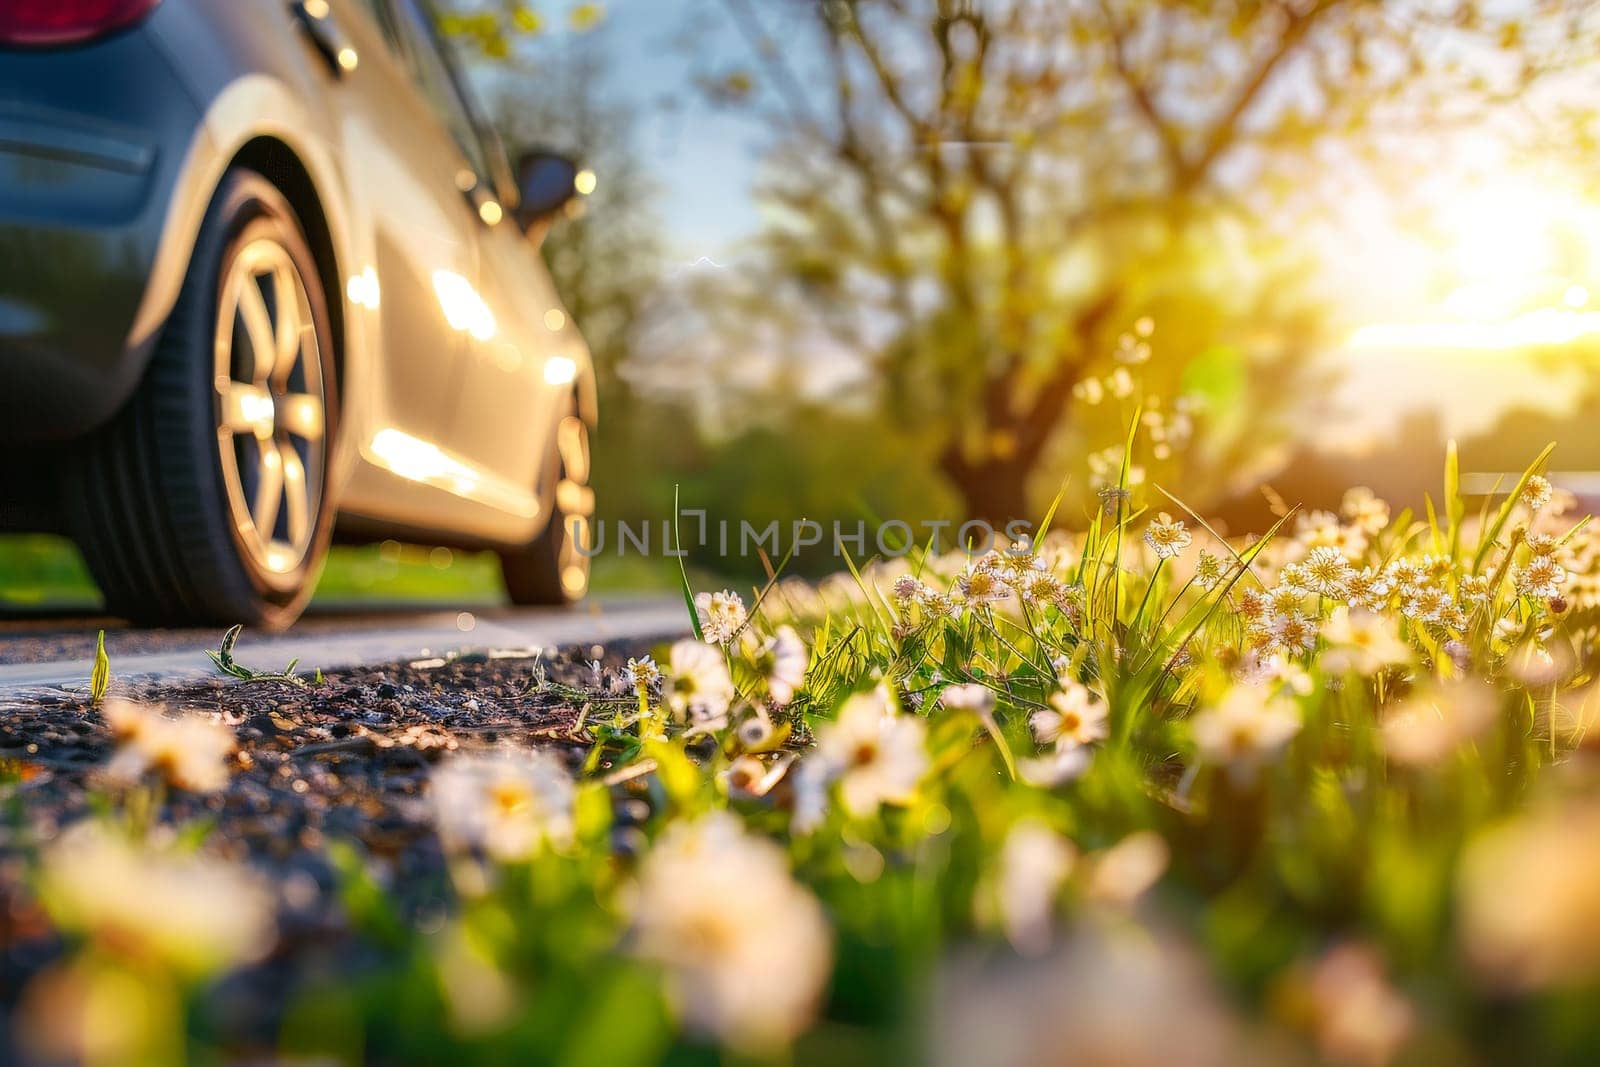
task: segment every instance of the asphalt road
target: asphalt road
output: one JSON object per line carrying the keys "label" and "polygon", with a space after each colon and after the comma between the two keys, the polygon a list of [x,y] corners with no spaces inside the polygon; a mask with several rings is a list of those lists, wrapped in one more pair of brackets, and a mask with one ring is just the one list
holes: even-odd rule
{"label": "asphalt road", "polygon": [[[685,604],[677,597],[597,597],[570,609],[527,609],[475,606],[463,609],[438,605],[386,605],[318,606],[285,634],[243,634],[235,648],[235,659],[254,668],[277,670],[297,658],[300,670],[328,670],[441,656],[462,650],[515,651],[677,636],[688,629]],[[220,629],[134,629],[115,619],[37,613],[25,616],[0,616],[0,693],[16,696],[31,690],[73,690],[88,685],[97,633],[103,627],[114,680],[180,682],[218,674],[203,650],[219,645]]]}

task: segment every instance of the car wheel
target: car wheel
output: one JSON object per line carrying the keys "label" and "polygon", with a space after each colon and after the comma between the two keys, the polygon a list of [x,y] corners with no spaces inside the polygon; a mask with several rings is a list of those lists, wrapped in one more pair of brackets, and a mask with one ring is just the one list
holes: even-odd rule
{"label": "car wheel", "polygon": [[331,537],[333,511],[328,499],[327,467],[337,414],[333,332],[313,255],[291,207],[275,187],[254,171],[235,169],[225,176],[201,226],[184,283],[135,395],[111,423],[88,442],[68,484],[68,507],[77,540],[111,612],[142,622],[242,623],[276,630],[294,621],[309,598]]}
{"label": "car wheel", "polygon": [[552,444],[552,462],[544,465],[555,486],[546,485],[540,499],[554,501],[551,517],[543,531],[527,545],[501,553],[502,570],[510,601],[519,605],[563,605],[582,599],[589,585],[594,495],[589,485],[590,461],[588,429],[573,403],[558,424]]}

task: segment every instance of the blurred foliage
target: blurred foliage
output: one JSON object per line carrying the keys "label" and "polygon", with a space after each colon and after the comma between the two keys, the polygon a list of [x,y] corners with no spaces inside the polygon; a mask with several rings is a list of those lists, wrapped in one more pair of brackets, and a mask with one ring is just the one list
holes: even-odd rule
{"label": "blurred foliage", "polygon": [[[827,394],[830,364],[856,365],[831,394],[859,401],[864,391],[881,419],[938,443],[931,455],[967,513],[998,519],[1037,514],[1075,458],[1108,445],[1127,406],[1091,412],[1124,336],[1146,318],[1157,328],[1139,390],[1147,408],[1185,403],[1194,445],[1153,437],[1139,463],[1153,477],[1184,480],[1200,505],[1261,475],[1301,401],[1322,389],[1305,368],[1322,323],[1293,243],[1297,223],[1345,194],[1350,175],[1381,156],[1395,164],[1396,134],[1425,162],[1428,128],[1475,121],[1588,54],[1582,4],[1542,4],[1536,24],[1513,8],[1467,0],[1406,9],[1351,2],[1058,4],[843,0],[781,8],[728,0],[723,7],[752,45],[749,65],[709,59],[699,81],[711,99],[749,113],[773,133],[760,193],[770,220],[733,278],[698,285],[700,329],[669,323],[655,342],[720,365],[764,356],[779,365],[775,398],[792,379]],[[674,363],[658,387],[687,394],[690,380]],[[760,382],[740,397],[763,412]]]}
{"label": "blurred foliage", "polygon": [[[517,0],[439,0],[436,5],[440,30],[447,36],[486,58],[503,59],[510,57],[519,41],[535,39],[549,32],[552,26],[551,4],[532,4]],[[565,23],[571,30],[581,32],[598,27],[606,17],[606,5],[596,2],[571,4],[566,10]]]}

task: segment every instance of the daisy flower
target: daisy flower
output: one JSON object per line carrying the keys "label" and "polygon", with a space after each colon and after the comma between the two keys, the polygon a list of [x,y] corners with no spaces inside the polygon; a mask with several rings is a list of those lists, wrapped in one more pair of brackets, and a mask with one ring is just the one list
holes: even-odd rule
{"label": "daisy flower", "polygon": [[1054,743],[1067,748],[1083,746],[1105,738],[1109,735],[1108,707],[1079,682],[1069,680],[1063,689],[1051,695],[1048,708],[1034,712],[1030,717],[1030,724],[1036,740],[1043,745]]}
{"label": "daisy flower", "polygon": [[1453,599],[1445,588],[1435,585],[1413,586],[1412,594],[1403,601],[1401,611],[1407,617],[1425,623],[1443,624],[1452,616],[1455,606]]}
{"label": "daisy flower", "polygon": [[1346,557],[1336,548],[1324,546],[1311,549],[1299,565],[1304,588],[1323,596],[1341,598],[1347,594],[1349,582],[1355,572]]}
{"label": "daisy flower", "polygon": [[1077,849],[1070,840],[1036,817],[1019,821],[1008,833],[1000,852],[992,887],[994,909],[1007,938],[1018,951],[1026,955],[1036,955],[1049,947],[1052,936],[1057,898],[1077,860]]}
{"label": "daisy flower", "polygon": [[134,957],[142,963],[159,963],[184,976],[199,977],[263,958],[276,940],[275,901],[271,883],[250,868],[173,846],[134,841],[99,821],[77,822],[45,849],[41,864],[39,900],[59,929],[87,937],[113,954]]}
{"label": "daisy flower", "polygon": [[702,634],[707,642],[727,645],[742,630],[747,621],[746,609],[740,595],[732,591],[725,590],[717,593],[705,592],[697,594],[694,600],[696,614]]}
{"label": "daisy flower", "polygon": [[630,658],[624,670],[624,678],[630,687],[647,693],[661,682],[661,670],[649,655],[637,658]]}
{"label": "daisy flower", "polygon": [[1393,625],[1383,616],[1370,612],[1340,607],[1333,612],[1323,630],[1323,636],[1330,646],[1320,660],[1327,671],[1337,674],[1352,672],[1369,677],[1389,666],[1401,665],[1412,661],[1411,647],[1400,638]]}
{"label": "daisy flower", "polygon": [[884,804],[903,804],[912,800],[930,762],[925,748],[926,724],[921,718],[894,713],[879,692],[854,695],[843,704],[835,721],[819,728],[815,757],[826,771],[826,778],[839,781],[840,800],[846,810],[859,818],[873,814]]}
{"label": "daisy flower", "polygon": [[893,584],[892,591],[897,601],[904,605],[920,600],[928,591],[926,586],[914,576],[909,574],[905,574],[898,577]]}
{"label": "daisy flower", "polygon": [[1270,632],[1277,647],[1290,654],[1313,651],[1318,637],[1318,625],[1316,621],[1295,610],[1277,617],[1271,625]]}
{"label": "daisy flower", "polygon": [[1145,542],[1159,559],[1170,559],[1182,553],[1192,543],[1192,536],[1185,528],[1185,524],[1180,520],[1174,520],[1164,511],[1153,521],[1147,527],[1144,537]]}
{"label": "daisy flower", "polygon": [[1301,720],[1295,706],[1286,698],[1269,696],[1263,687],[1235,686],[1214,706],[1197,714],[1191,724],[1192,735],[1202,761],[1225,767],[1236,780],[1250,781],[1261,765],[1274,759],[1301,728]]}
{"label": "daisy flower", "polygon": [[985,605],[1002,601],[1012,596],[1012,589],[995,569],[981,561],[970,566],[957,578],[956,587],[968,604]]}
{"label": "daisy flower", "polygon": [[569,846],[573,838],[575,789],[571,776],[556,757],[542,750],[504,748],[491,753],[459,755],[441,764],[432,775],[431,790],[439,836],[447,851],[458,852],[477,848],[500,862],[516,862],[530,858],[549,846],[559,849]]}
{"label": "daisy flower", "polygon": [[1523,487],[1521,498],[1531,511],[1537,512],[1550,502],[1554,491],[1552,483],[1544,476],[1536,474],[1529,477]]}
{"label": "daisy flower", "polygon": [[663,685],[663,697],[678,724],[692,721],[698,724],[718,721],[724,717],[735,695],[735,691],[723,655],[713,647],[690,640],[680,640],[671,647],[666,675]]}
{"label": "daisy flower", "polygon": [[1391,508],[1368,487],[1354,487],[1345,492],[1341,506],[1341,513],[1351,523],[1369,535],[1377,534],[1389,523]]}
{"label": "daisy flower", "polygon": [[161,709],[113,699],[101,707],[101,714],[120,743],[105,769],[108,779],[124,785],[133,784],[149,774],[157,775],[173,786],[197,793],[213,793],[223,788],[229,779],[228,757],[236,747],[234,732],[220,721],[193,712],[170,717]]}
{"label": "daisy flower", "polygon": [[987,687],[974,682],[949,686],[939,696],[940,704],[948,709],[973,711],[982,716],[987,716],[993,712],[996,702],[995,692]]}
{"label": "daisy flower", "polygon": [[1568,576],[1564,567],[1549,555],[1536,555],[1524,565],[1515,569],[1513,573],[1513,584],[1520,595],[1547,599],[1559,596]]}
{"label": "daisy flower", "polygon": [[775,704],[783,706],[791,702],[795,692],[803,683],[809,659],[807,648],[792,626],[780,625],[772,637],[763,640],[747,629],[741,638],[742,652],[766,684],[768,695]]}
{"label": "daisy flower", "polygon": [[1374,612],[1383,610],[1387,605],[1395,587],[1393,580],[1386,572],[1370,566],[1357,571],[1353,570],[1347,579],[1344,597],[1350,607]]}
{"label": "daisy flower", "polygon": [[1078,778],[1087,771],[1092,761],[1092,750],[1083,746],[1070,746],[1055,745],[1039,757],[1025,758],[1018,761],[1018,772],[1023,781],[1038,788],[1053,789]]}
{"label": "daisy flower", "polygon": [[735,816],[721,811],[669,827],[640,866],[634,920],[634,952],[663,967],[670,1004],[689,1030],[720,1040],[746,1053],[763,1054],[782,1048],[809,1024],[832,967],[831,932],[818,900],[792,877],[784,851],[771,841],[746,833]]}

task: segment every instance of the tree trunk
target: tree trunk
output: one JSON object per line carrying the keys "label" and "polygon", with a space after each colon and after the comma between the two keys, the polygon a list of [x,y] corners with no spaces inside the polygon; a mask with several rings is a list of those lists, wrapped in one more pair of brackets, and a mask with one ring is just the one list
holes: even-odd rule
{"label": "tree trunk", "polygon": [[1039,518],[1029,512],[1027,484],[1032,462],[1024,457],[989,457],[971,464],[963,457],[947,453],[941,465],[962,499],[966,519],[986,521],[1000,538],[1004,538],[1006,525],[1016,520],[1031,523]]}

